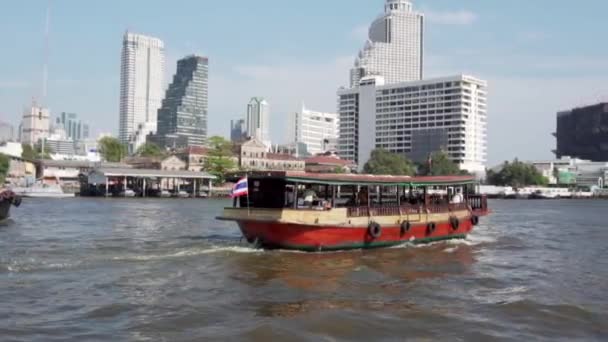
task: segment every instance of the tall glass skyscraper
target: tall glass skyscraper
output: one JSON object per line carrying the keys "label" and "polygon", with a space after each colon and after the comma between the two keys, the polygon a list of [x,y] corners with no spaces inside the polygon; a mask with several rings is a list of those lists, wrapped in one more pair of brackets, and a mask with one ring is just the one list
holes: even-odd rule
{"label": "tall glass skyscraper", "polygon": [[65,131],[66,138],[71,140],[75,142],[88,139],[89,137],[89,125],[86,124],[79,120],[77,114],[71,113],[62,112],[60,116],[56,118],[55,125],[61,128]]}
{"label": "tall glass skyscraper", "polygon": [[161,105],[162,96],[165,58],[164,53],[164,43],[159,39],[128,32],[124,34],[121,63],[120,117],[119,128],[119,138],[124,143],[128,143],[133,137],[138,127],[146,123],[156,124],[157,118],[157,112]]}
{"label": "tall glass skyscraper", "polygon": [[270,131],[269,127],[270,123],[270,112],[269,103],[264,98],[258,97],[253,97],[250,101],[247,107],[247,133],[248,137],[254,137],[261,142],[263,142],[269,146],[270,144]]}
{"label": "tall glass skyscraper", "polygon": [[369,32],[369,38],[355,60],[355,64],[350,73],[350,87],[357,87],[364,76],[382,76],[387,84],[410,81],[417,81],[423,79],[423,55],[424,15],[413,11],[412,4],[406,0],[386,0],[385,13],[376,19],[371,25]]}
{"label": "tall glass skyscraper", "polygon": [[199,56],[189,56],[177,61],[177,71],[167,91],[161,107],[158,112],[157,134],[151,137],[151,141],[162,147],[171,148],[178,148],[192,146],[201,146],[205,145],[207,137],[208,97],[208,58]]}

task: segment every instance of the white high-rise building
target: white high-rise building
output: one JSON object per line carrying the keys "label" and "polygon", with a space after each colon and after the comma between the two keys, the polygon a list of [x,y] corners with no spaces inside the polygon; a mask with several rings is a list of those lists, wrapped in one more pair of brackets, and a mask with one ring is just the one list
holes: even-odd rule
{"label": "white high-rise building", "polygon": [[269,128],[270,122],[270,112],[269,103],[264,99],[259,97],[255,97],[250,100],[247,109],[247,119],[246,117],[247,136],[256,138],[259,141],[263,142],[270,147],[270,132]]}
{"label": "white high-rise building", "polygon": [[33,104],[31,107],[25,109],[23,115],[20,134],[21,143],[32,145],[37,144],[40,140],[48,138],[50,133],[50,113],[48,109]]}
{"label": "white high-rise building", "polygon": [[[157,111],[161,106],[163,94],[163,81],[165,64],[164,43],[159,39],[128,32],[124,34],[121,63],[121,81],[119,139],[124,143],[134,142],[136,130],[143,124],[156,126],[157,120]],[[134,151],[139,146],[130,146]]]}
{"label": "white high-rise building", "polygon": [[373,149],[380,148],[405,156],[416,162],[424,162],[432,152],[445,151],[461,169],[477,173],[484,173],[487,154],[487,111],[486,107],[487,83],[474,77],[462,75],[458,76],[392,84],[386,84],[381,76],[369,76],[361,80],[359,87],[338,90],[340,123],[339,153],[342,158],[357,161],[360,170],[368,160]]}
{"label": "white high-rise building", "polygon": [[369,30],[369,37],[364,47],[360,52],[350,73],[350,87],[357,87],[362,78],[368,76],[382,76],[387,84],[409,81],[416,81],[423,78],[423,64],[424,20],[423,14],[414,12],[411,2],[406,0],[386,0],[385,12],[372,23]]}
{"label": "white high-rise building", "polygon": [[301,111],[292,114],[289,119],[288,136],[289,141],[293,143],[301,143],[305,144],[308,152],[313,155],[336,149],[339,132],[339,119],[337,113],[326,113],[309,110],[303,105]]}

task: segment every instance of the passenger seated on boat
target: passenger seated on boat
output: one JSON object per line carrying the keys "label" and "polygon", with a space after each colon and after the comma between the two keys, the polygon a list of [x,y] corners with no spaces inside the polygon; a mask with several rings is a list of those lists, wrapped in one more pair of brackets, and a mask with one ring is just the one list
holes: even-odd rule
{"label": "passenger seated on boat", "polygon": [[308,207],[312,207],[313,205],[313,203],[317,198],[316,192],[313,190],[311,185],[307,185],[306,188],[306,190],[304,192],[304,206]]}
{"label": "passenger seated on boat", "polygon": [[286,194],[286,207],[289,208],[293,207],[293,206],[295,202],[295,189],[288,187],[287,186],[285,196]]}
{"label": "passenger seated on boat", "polygon": [[463,197],[460,189],[458,189],[453,197],[451,201],[451,204],[458,204],[463,203]]}
{"label": "passenger seated on boat", "polygon": [[366,188],[361,188],[361,189],[357,195],[358,199],[359,206],[367,206],[368,204],[368,189]]}

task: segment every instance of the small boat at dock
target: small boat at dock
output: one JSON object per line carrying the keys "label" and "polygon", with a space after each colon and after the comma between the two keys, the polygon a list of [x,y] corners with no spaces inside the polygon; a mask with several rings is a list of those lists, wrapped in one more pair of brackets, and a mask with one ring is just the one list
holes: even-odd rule
{"label": "small boat at dock", "polygon": [[250,174],[237,183],[235,193],[243,196],[234,199],[233,207],[225,209],[219,220],[236,222],[247,241],[268,249],[284,249],[306,251],[328,251],[388,247],[408,243],[418,244],[444,240],[465,238],[489,211],[486,197],[473,193],[477,183],[473,177],[465,176],[443,177],[421,177],[327,174],[315,174],[300,172],[262,172]]}
{"label": "small boat at dock", "polygon": [[13,192],[9,190],[0,190],[0,222],[4,221],[10,217],[10,212],[11,206],[19,207],[21,204],[21,198]]}
{"label": "small boat at dock", "polygon": [[11,189],[13,192],[22,197],[33,198],[72,198],[76,195],[72,193],[65,193],[62,188],[59,184],[47,184],[38,182],[28,187],[15,187]]}

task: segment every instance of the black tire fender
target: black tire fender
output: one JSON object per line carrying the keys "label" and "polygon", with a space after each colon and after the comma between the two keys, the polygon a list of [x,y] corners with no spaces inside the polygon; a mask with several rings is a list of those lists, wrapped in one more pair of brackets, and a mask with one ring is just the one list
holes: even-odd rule
{"label": "black tire fender", "polygon": [[370,222],[369,226],[368,227],[368,234],[374,239],[378,239],[382,234],[382,229],[380,225],[376,222]]}

